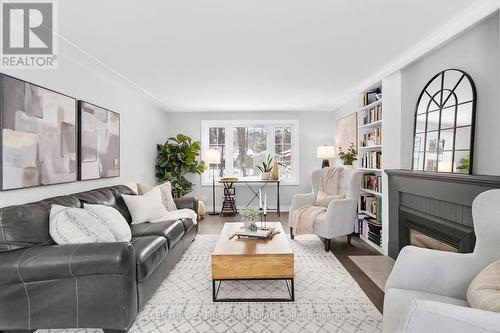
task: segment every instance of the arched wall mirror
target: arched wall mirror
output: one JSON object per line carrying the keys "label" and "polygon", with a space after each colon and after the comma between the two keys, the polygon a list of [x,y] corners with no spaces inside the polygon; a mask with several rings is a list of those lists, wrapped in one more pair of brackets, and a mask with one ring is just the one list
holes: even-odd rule
{"label": "arched wall mirror", "polygon": [[420,95],[416,106],[413,157],[413,170],[436,172],[463,173],[472,174],[474,139],[474,129],[476,105],[476,90],[473,81],[469,75],[463,71],[456,69],[447,69],[435,75],[426,85]]}

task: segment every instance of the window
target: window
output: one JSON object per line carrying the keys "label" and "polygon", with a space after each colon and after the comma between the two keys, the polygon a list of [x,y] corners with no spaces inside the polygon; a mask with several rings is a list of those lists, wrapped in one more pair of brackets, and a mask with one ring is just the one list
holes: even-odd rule
{"label": "window", "polygon": [[216,149],[221,151],[222,160],[220,165],[208,167],[202,178],[202,185],[211,185],[212,177],[212,167],[215,167],[216,177],[227,176],[234,176],[239,178],[248,177],[257,177],[261,174],[257,167],[271,155],[280,163],[280,178],[283,184],[298,184],[298,122],[294,120],[288,121],[211,121],[202,121],[202,152],[208,149]]}

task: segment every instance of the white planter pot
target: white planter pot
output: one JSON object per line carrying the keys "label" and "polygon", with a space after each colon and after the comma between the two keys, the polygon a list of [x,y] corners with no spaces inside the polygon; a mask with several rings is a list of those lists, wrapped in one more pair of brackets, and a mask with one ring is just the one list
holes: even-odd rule
{"label": "white planter pot", "polygon": [[260,178],[263,180],[270,180],[272,176],[273,175],[269,172],[263,172],[260,174]]}
{"label": "white planter pot", "polygon": [[245,229],[250,230],[252,226],[253,225],[257,223],[254,221],[245,221],[243,222],[244,224]]}

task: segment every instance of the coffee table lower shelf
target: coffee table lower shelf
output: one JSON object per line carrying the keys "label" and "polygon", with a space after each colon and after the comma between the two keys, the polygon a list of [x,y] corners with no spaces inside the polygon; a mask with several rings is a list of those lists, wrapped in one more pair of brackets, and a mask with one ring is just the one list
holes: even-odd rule
{"label": "coffee table lower shelf", "polygon": [[[295,302],[294,285],[294,278],[270,278],[248,279],[243,279],[240,278],[236,279],[212,279],[212,286],[213,302]],[[288,291],[290,298],[218,298],[219,289],[223,281],[248,281],[251,280],[282,280],[286,283]]]}

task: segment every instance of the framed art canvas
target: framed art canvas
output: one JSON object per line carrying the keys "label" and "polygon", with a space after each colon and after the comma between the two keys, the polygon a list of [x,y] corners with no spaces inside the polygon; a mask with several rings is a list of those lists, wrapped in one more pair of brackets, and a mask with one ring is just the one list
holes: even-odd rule
{"label": "framed art canvas", "polygon": [[357,149],[357,121],[357,111],[351,114],[337,120],[336,123],[336,154],[340,153],[340,148],[345,151],[353,144]]}
{"label": "framed art canvas", "polygon": [[102,178],[115,177],[120,175],[120,115],[117,113],[84,101],[79,101],[80,131],[80,180],[97,179]]}
{"label": "framed art canvas", "polygon": [[70,182],[77,180],[77,115],[76,100],[70,97],[42,87],[2,74],[0,78],[1,93],[0,100],[0,127],[2,132],[0,141],[1,159],[0,185],[2,190],[16,189],[21,188]]}

